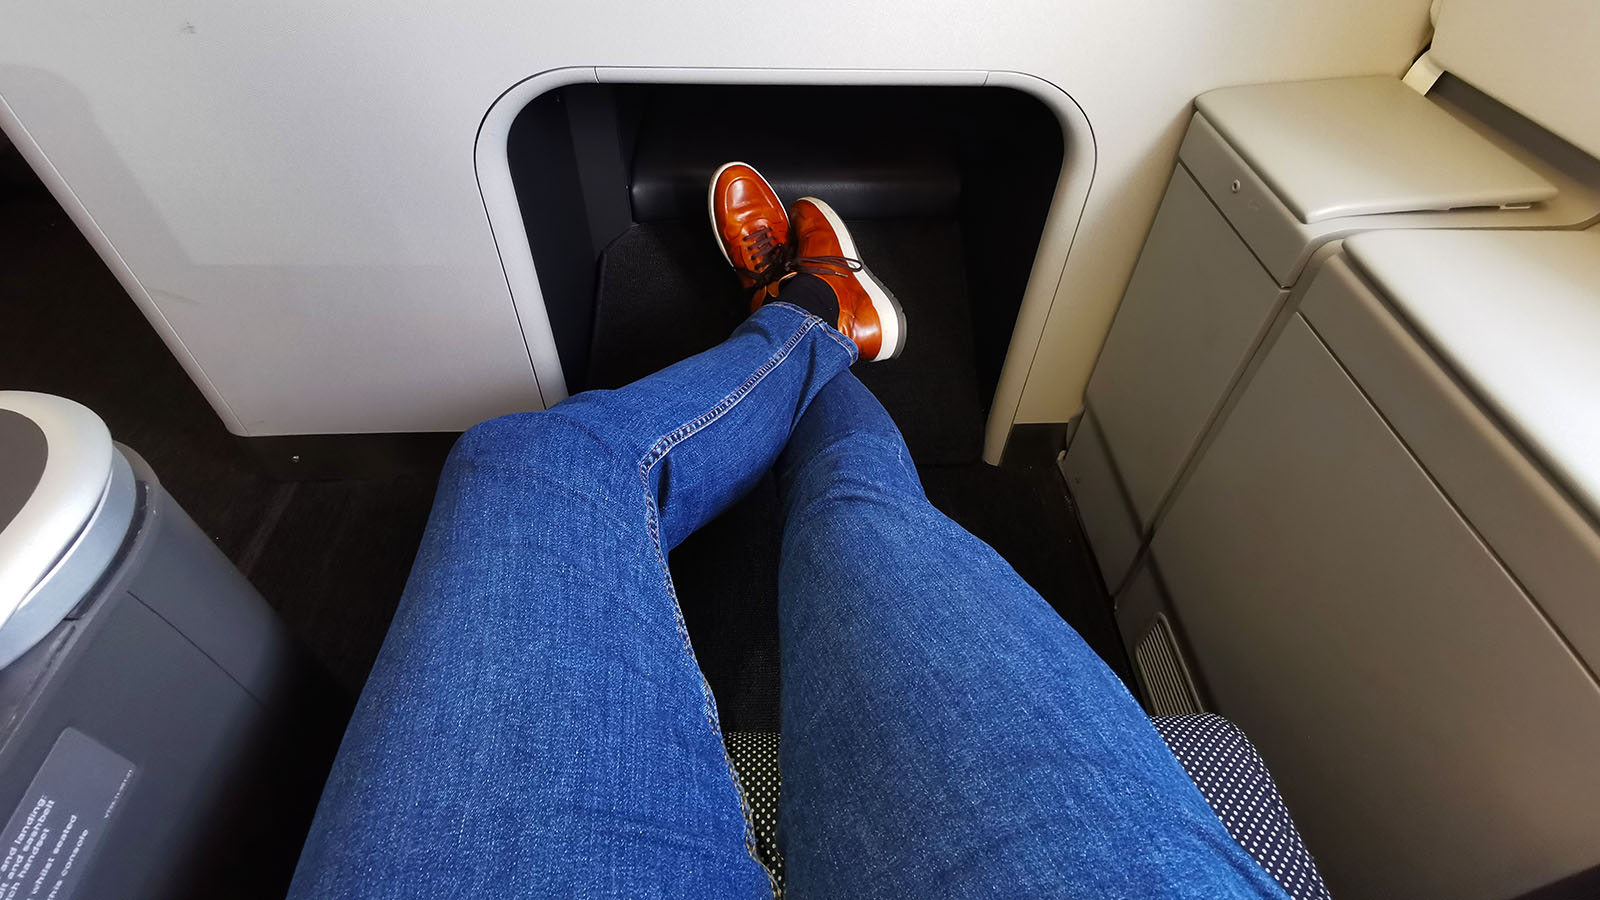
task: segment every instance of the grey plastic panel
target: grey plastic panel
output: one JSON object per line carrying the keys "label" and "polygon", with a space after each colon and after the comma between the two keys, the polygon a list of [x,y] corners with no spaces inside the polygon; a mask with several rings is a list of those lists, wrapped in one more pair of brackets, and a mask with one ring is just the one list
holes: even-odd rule
{"label": "grey plastic panel", "polygon": [[1084,524],[1086,534],[1108,589],[1114,591],[1126,574],[1141,544],[1141,535],[1128,508],[1119,478],[1106,453],[1102,435],[1092,410],[1086,409],[1061,466],[1062,471]]}
{"label": "grey plastic panel", "polygon": [[1600,688],[1446,501],[1299,315],[1292,318],[1200,460],[1153,539],[1152,552],[1215,710],[1239,723],[1266,757],[1335,897],[1345,898],[1446,897],[1469,900],[1510,898],[1600,862]]}
{"label": "grey plastic panel", "polygon": [[17,795],[33,774],[21,760],[42,758],[63,728],[71,724],[125,757],[139,769],[122,810],[83,879],[81,896],[87,898],[174,896],[182,873],[175,864],[188,859],[198,839],[196,812],[218,809],[251,754],[251,745],[262,740],[260,713],[233,682],[221,677],[202,653],[147,608],[126,599],[113,605],[94,641],[66,677],[60,678],[51,701],[35,711],[25,738],[4,763],[4,797]]}
{"label": "grey plastic panel", "polygon": [[1174,174],[1088,386],[1087,399],[1098,417],[1112,460],[1123,479],[1141,534],[1151,523],[1208,424],[1286,296],[1188,174],[1180,167]]}
{"label": "grey plastic panel", "polygon": [[[121,448],[140,488],[131,536],[107,574],[69,618],[10,666],[0,668],[0,815],[10,815],[64,729],[74,727],[138,769],[112,822],[100,831],[99,846],[85,868],[75,900],[221,896],[282,890],[338,737],[326,678],[307,664],[291,671],[287,661],[305,659],[280,627],[260,628],[261,615],[272,616],[260,597],[236,580],[237,573],[164,493],[143,460]],[[220,570],[169,578],[149,570],[174,565]]]}
{"label": "grey plastic panel", "polygon": [[1148,558],[1137,565],[1115,601],[1115,617],[1147,710],[1152,715],[1179,715],[1205,711],[1205,705],[1199,696],[1176,626],[1172,623],[1169,607]]}
{"label": "grey plastic panel", "polygon": [[1554,185],[1391,76],[1373,76],[1229,87],[1208,92],[1195,99],[1196,107],[1265,181],[1301,222],[1310,224],[1339,217],[1540,202],[1556,195]]}
{"label": "grey plastic panel", "polygon": [[260,702],[268,706],[282,700],[283,684],[308,663],[285,627],[254,588],[176,503],[166,500],[159,511],[160,539],[152,544],[148,558],[127,590],[180,631],[217,665]]}
{"label": "grey plastic panel", "polygon": [[[1525,454],[1408,332],[1363,279],[1345,261],[1337,261],[1313,284],[1301,306],[1302,313],[1437,482],[1593,670],[1600,669],[1600,603],[1596,603],[1596,585],[1600,585],[1600,534],[1567,494],[1552,483],[1548,472]],[[1529,359],[1530,369],[1543,372],[1546,360],[1540,354]],[[1540,233],[1533,237],[1566,239],[1566,233]],[[1551,391],[1561,391],[1571,386],[1552,380]],[[1574,421],[1575,427],[1590,427],[1592,419]]]}

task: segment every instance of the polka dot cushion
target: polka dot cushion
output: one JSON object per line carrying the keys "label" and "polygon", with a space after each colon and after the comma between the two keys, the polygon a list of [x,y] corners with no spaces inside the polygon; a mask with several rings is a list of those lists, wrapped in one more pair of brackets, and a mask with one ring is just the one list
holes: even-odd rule
{"label": "polka dot cushion", "polygon": [[780,782],[778,753],[780,736],[774,732],[731,731],[724,734],[725,746],[740,780],[750,811],[758,855],[779,884],[783,884],[783,857],[777,846],[776,835]]}
{"label": "polka dot cushion", "polygon": [[1330,900],[1328,891],[1261,757],[1240,729],[1227,720],[1214,714],[1153,717],[1153,724],[1230,833],[1294,900]]}
{"label": "polka dot cushion", "polygon": [[[1236,841],[1296,900],[1330,900],[1328,892],[1261,758],[1239,728],[1220,716],[1205,714],[1156,717],[1151,721]],[[778,761],[779,734],[770,732],[726,732],[725,745],[743,787],[751,812],[758,854],[782,886],[784,863],[775,838],[781,780]]]}

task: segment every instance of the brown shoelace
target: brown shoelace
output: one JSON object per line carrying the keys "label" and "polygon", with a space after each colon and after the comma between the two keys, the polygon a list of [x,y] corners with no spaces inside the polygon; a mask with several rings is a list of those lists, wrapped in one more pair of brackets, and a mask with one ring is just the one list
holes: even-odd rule
{"label": "brown shoelace", "polygon": [[794,246],[776,242],[768,228],[757,228],[743,238],[750,249],[749,255],[755,264],[754,270],[736,267],[737,271],[754,281],[753,287],[759,289],[778,281],[789,274],[809,274],[827,277],[842,277],[851,272],[861,271],[864,267],[860,260],[839,256],[796,256]]}
{"label": "brown shoelace", "polygon": [[753,230],[742,238],[747,248],[747,256],[753,262],[754,270],[736,267],[741,274],[755,279],[762,284],[769,283],[768,274],[787,256],[788,248],[775,240],[769,228],[763,227]]}

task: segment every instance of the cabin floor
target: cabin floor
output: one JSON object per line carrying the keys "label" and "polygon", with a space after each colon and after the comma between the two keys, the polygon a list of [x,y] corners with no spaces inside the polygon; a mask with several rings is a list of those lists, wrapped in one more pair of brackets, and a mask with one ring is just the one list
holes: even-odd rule
{"label": "cabin floor", "polygon": [[[359,692],[382,642],[429,514],[438,464],[400,475],[358,480],[282,482],[270,477],[243,451],[76,228],[8,145],[0,145],[0,387],[51,392],[83,402],[106,421],[114,438],[143,454],[177,501],[249,578],[352,697]],[[856,367],[903,427],[931,502],[1000,552],[1127,681],[1128,668],[1106,599],[1059,473],[1052,464],[1028,469],[990,467],[978,460],[985,404],[975,387],[970,350],[961,339],[967,301],[949,223],[914,220],[863,223],[856,234],[874,268],[907,303],[913,335],[905,357],[883,367]],[[729,731],[776,731],[778,688],[776,581],[778,526],[776,492],[770,477],[750,496],[675,551],[670,560],[695,646]],[[603,261],[591,384],[622,384],[725,334],[727,325],[702,314],[708,279],[730,286],[702,225],[639,225],[616,242]],[[623,351],[661,321],[679,323],[676,344],[662,344],[663,359]]]}

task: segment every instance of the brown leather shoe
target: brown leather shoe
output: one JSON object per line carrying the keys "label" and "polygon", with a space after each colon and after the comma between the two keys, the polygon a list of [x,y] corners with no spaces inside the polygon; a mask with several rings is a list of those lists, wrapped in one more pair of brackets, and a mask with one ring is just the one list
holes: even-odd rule
{"label": "brown leather shoe", "polygon": [[711,178],[708,200],[711,222],[719,247],[730,264],[739,274],[741,285],[756,293],[752,300],[752,311],[775,292],[776,283],[783,274],[784,245],[789,241],[790,221],[776,192],[754,168],[742,162],[730,162],[720,167]]}
{"label": "brown leather shoe", "polygon": [[855,244],[843,222],[828,204],[818,199],[807,197],[796,202],[790,209],[790,220],[795,240],[795,257],[786,266],[790,272],[816,275],[832,289],[838,300],[839,314],[837,328],[857,345],[862,361],[879,361],[897,357],[904,347],[906,322],[901,304],[862,264]]}

